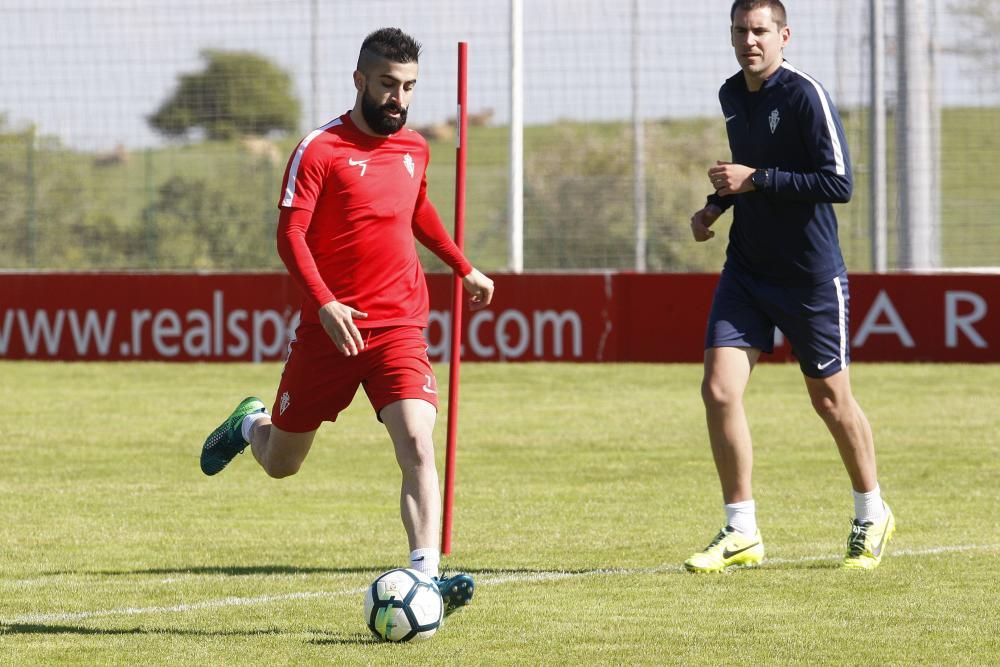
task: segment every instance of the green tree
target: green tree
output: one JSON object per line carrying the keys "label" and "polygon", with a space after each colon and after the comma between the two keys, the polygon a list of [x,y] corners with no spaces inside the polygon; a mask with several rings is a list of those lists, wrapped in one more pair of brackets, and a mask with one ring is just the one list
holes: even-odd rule
{"label": "green tree", "polygon": [[524,267],[558,269],[627,268],[631,261],[633,219],[631,201],[621,192],[628,192],[631,175],[628,153],[619,149],[627,140],[627,128],[619,126],[584,132],[576,125],[564,123],[554,126],[544,142],[526,155],[524,206],[525,234]]}
{"label": "green tree", "polygon": [[[621,124],[574,125],[562,123],[546,129],[545,137],[526,156],[525,179],[525,266],[530,269],[632,269],[635,265],[635,214],[632,196],[634,175],[631,151],[631,127]],[[730,214],[718,224],[716,243],[694,243],[688,223],[692,213],[703,205],[708,191],[707,168],[715,161],[729,156],[726,133],[720,119],[676,122],[646,122],[645,135],[647,227],[647,267],[654,271],[717,271],[722,263]]]}
{"label": "green tree", "polygon": [[233,171],[208,179],[175,175],[158,188],[157,198],[142,216],[153,222],[154,236],[148,240],[152,265],[159,268],[238,270],[273,270],[281,267],[275,249],[277,211],[269,189],[246,187],[251,175]]}
{"label": "green tree", "polygon": [[204,50],[201,55],[207,62],[203,72],[182,75],[176,91],[148,120],[153,128],[167,137],[183,136],[195,129],[202,129],[210,139],[225,140],[243,134],[263,135],[272,131],[287,132],[297,131],[301,105],[293,92],[292,80],[288,73],[259,55],[247,52],[229,52],[214,50]]}
{"label": "green tree", "polygon": [[89,201],[87,189],[87,173],[81,161],[73,159],[71,152],[64,148],[56,138],[38,134],[33,126],[18,130],[7,128],[5,119],[0,116],[0,201],[4,202],[0,212],[0,266],[6,269],[35,268],[45,269],[49,268],[64,269],[87,268],[84,252],[93,247],[85,233],[89,207],[83,203]]}

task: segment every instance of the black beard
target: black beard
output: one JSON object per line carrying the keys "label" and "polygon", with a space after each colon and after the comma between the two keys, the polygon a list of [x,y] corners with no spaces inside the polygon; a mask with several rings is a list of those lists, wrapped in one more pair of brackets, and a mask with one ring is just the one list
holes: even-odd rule
{"label": "black beard", "polygon": [[[369,97],[366,89],[363,94],[361,108],[363,118],[371,130],[377,134],[387,136],[398,132],[406,123],[408,110],[392,102],[380,106],[375,100]],[[390,112],[398,112],[400,117],[396,118],[389,115]]]}

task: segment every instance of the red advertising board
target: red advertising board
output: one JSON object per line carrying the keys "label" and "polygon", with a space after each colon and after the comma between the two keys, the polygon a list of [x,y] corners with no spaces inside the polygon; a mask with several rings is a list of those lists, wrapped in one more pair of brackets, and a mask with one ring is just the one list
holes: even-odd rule
{"label": "red advertising board", "polygon": [[[261,361],[281,359],[298,318],[299,293],[284,273],[224,274],[46,273],[0,273],[0,359],[102,360]],[[593,273],[497,275],[493,307],[472,314],[466,309],[463,327],[463,358],[473,361],[573,361],[700,362],[705,323],[717,276],[706,274]],[[850,329],[853,359],[864,361],[931,361],[1000,362],[1000,275],[962,274],[933,275],[855,274],[850,279]],[[432,310],[427,335],[430,356],[436,361],[447,360],[450,335],[450,276],[429,275]],[[791,359],[788,344],[779,344],[772,359]]]}

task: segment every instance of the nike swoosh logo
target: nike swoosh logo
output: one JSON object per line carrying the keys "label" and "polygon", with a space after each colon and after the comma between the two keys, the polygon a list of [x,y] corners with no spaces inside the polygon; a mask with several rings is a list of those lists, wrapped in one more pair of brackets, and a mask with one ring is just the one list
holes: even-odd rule
{"label": "nike swoosh logo", "polygon": [[430,394],[435,394],[439,393],[433,388],[433,381],[430,375],[425,374],[425,377],[427,380],[426,384],[422,388],[423,391]]}
{"label": "nike swoosh logo", "polygon": [[728,549],[724,549],[722,555],[724,559],[728,559],[738,554],[748,550],[760,544],[759,542],[747,546],[733,551],[729,551]]}
{"label": "nike swoosh logo", "polygon": [[823,364],[817,364],[817,369],[819,370],[823,370],[828,367],[833,363],[837,361],[837,357],[836,357]]}
{"label": "nike swoosh logo", "polygon": [[888,525],[887,523],[886,529],[883,533],[880,541],[877,546],[873,550],[873,554],[877,557],[879,556],[885,543],[887,536],[889,532]]}
{"label": "nike swoosh logo", "polygon": [[360,175],[364,177],[367,167],[367,162],[371,159],[358,160],[352,159],[354,158],[349,158],[349,166],[361,166],[361,171]]}
{"label": "nike swoosh logo", "polygon": [[736,114],[735,114],[725,117],[725,122],[727,123],[736,118]]}

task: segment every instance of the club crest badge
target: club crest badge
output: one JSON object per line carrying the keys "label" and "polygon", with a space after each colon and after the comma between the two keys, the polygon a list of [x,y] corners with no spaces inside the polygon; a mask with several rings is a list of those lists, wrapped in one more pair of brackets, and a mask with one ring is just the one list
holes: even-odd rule
{"label": "club crest badge", "polygon": [[768,117],[770,130],[772,135],[774,134],[778,126],[780,121],[780,117],[779,113],[777,109],[773,109]]}
{"label": "club crest badge", "polygon": [[410,154],[406,153],[403,157],[403,163],[411,178],[413,178],[414,174],[414,161]]}

